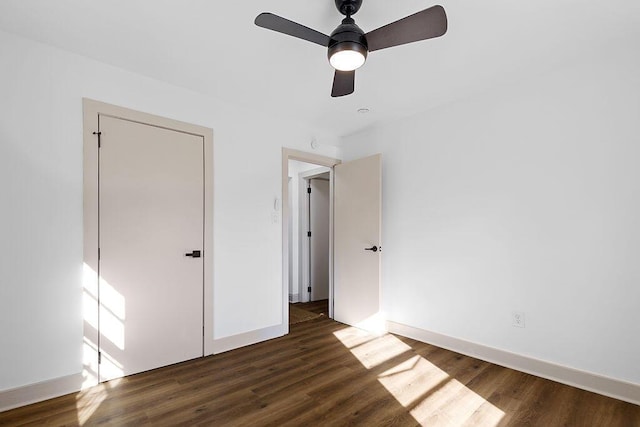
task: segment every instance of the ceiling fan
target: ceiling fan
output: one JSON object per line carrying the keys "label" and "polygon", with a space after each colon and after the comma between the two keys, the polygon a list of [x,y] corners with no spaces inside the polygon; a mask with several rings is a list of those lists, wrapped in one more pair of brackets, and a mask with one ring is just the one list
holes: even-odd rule
{"label": "ceiling fan", "polygon": [[354,92],[355,78],[355,70],[364,64],[369,52],[441,36],[447,32],[447,18],[443,7],[438,5],[429,8],[369,32],[365,34],[355,23],[352,16],[356,14],[362,4],[362,0],[335,0],[336,6],[341,14],[347,16],[338,27],[329,36],[297,23],[270,13],[262,13],[255,18],[255,25],[315,43],[328,48],[329,63],[336,69],[331,96],[336,97],[348,95]]}

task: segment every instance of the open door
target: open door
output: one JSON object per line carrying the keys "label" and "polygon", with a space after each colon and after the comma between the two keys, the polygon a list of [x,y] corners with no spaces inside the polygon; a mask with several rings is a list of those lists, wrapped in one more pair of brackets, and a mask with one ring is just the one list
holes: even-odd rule
{"label": "open door", "polygon": [[383,320],[380,315],[381,227],[381,176],[382,156],[378,154],[369,157],[341,164],[335,166],[334,209],[334,319],[340,322],[370,330],[380,331],[384,328]]}

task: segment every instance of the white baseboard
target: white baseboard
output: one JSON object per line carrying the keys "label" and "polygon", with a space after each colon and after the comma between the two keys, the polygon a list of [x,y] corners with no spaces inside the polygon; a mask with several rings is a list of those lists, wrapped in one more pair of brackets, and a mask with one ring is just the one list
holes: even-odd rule
{"label": "white baseboard", "polygon": [[292,303],[298,303],[299,301],[299,294],[289,294],[289,302]]}
{"label": "white baseboard", "polygon": [[[80,392],[84,378],[79,372],[78,374],[71,375],[3,391],[0,391],[0,412],[35,403],[72,393]],[[214,354],[220,353],[282,336],[286,334],[287,330],[281,325],[274,326],[228,337],[213,340],[206,346],[212,348]]]}
{"label": "white baseboard", "polygon": [[53,398],[80,391],[83,380],[83,376],[79,373],[46,381],[36,383],[4,391],[0,391],[0,412],[6,411],[12,409]]}
{"label": "white baseboard", "polygon": [[635,404],[640,406],[640,384],[631,383],[580,370],[494,348],[402,324],[388,320],[387,324],[389,332],[417,340],[509,368],[614,398]]}
{"label": "white baseboard", "polygon": [[281,325],[276,325],[271,327],[265,328],[231,336],[218,339],[214,339],[213,348],[214,346],[214,354],[216,354],[232,350],[285,335],[288,331]]}

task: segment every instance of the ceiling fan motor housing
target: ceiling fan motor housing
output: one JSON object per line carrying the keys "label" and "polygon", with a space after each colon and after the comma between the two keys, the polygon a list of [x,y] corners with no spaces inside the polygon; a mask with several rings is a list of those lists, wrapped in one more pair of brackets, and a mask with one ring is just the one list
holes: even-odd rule
{"label": "ceiling fan motor housing", "polygon": [[339,26],[331,33],[328,51],[328,58],[341,51],[346,50],[356,51],[362,54],[365,59],[366,59],[368,52],[368,44],[363,30],[358,26],[357,26],[352,18],[345,18]]}
{"label": "ceiling fan motor housing", "polygon": [[362,4],[362,0],[335,0],[335,4],[340,13],[348,17],[353,15],[357,13],[360,8]]}

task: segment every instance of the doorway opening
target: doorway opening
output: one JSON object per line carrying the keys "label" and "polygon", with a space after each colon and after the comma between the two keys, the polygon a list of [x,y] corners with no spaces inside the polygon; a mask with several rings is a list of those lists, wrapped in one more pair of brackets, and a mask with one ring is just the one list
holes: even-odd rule
{"label": "doorway opening", "polygon": [[329,220],[329,268],[328,313],[329,317],[343,323],[369,330],[382,331],[385,327],[384,316],[380,309],[381,291],[381,266],[382,156],[377,154],[343,163],[338,160],[290,149],[282,148],[282,196],[283,200],[282,245],[283,249],[282,268],[283,285],[282,292],[282,334],[289,333],[289,298],[290,286],[289,282],[290,250],[293,245],[289,238],[291,214],[289,206],[289,161],[293,160],[329,168],[330,213]]}
{"label": "doorway opening", "polygon": [[333,222],[333,166],[341,162],[339,160],[283,148],[283,300],[283,322],[288,334],[288,325],[315,318],[321,314],[333,318],[332,260]]}
{"label": "doorway opening", "polygon": [[290,260],[289,271],[289,303],[304,303],[312,301],[327,300],[329,296],[329,257],[330,215],[330,194],[331,180],[329,168],[293,160],[289,160],[289,181],[290,189],[288,202],[290,207],[289,235],[290,247],[289,256]]}
{"label": "doorway opening", "polygon": [[[296,304],[296,309],[290,308],[290,325],[307,318],[313,318],[312,314],[329,316],[329,275],[330,207],[330,199],[331,179],[330,168],[295,160],[289,160],[289,194],[288,203],[290,208],[289,235],[290,248],[289,255],[289,304]],[[302,313],[297,308],[306,312]]]}

